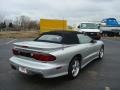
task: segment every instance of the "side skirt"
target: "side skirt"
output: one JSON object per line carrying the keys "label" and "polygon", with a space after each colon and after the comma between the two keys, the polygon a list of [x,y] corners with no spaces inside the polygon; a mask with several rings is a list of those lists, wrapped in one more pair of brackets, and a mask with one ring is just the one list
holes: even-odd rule
{"label": "side skirt", "polygon": [[83,68],[88,64],[99,57],[100,56],[96,56],[96,57],[87,62],[80,67]]}

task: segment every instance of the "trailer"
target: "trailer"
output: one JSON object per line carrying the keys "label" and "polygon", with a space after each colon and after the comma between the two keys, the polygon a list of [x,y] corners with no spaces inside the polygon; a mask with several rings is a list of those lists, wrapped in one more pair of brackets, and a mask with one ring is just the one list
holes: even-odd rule
{"label": "trailer", "polygon": [[65,20],[51,19],[40,19],[40,33],[42,33],[52,31],[63,30],[67,30],[67,21]]}
{"label": "trailer", "polygon": [[116,19],[114,18],[106,18],[108,19],[103,19],[100,24],[100,30],[102,31],[102,35],[105,36],[120,36],[120,25]]}

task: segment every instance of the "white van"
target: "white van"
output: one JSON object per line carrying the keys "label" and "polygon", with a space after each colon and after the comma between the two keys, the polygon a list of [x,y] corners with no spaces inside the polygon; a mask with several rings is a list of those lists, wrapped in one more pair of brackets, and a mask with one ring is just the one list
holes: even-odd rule
{"label": "white van", "polygon": [[78,27],[78,31],[81,32],[85,33],[91,37],[91,38],[96,39],[100,39],[101,37],[100,33],[101,34],[99,27],[99,24],[91,22],[86,22],[84,23],[80,23],[80,25]]}

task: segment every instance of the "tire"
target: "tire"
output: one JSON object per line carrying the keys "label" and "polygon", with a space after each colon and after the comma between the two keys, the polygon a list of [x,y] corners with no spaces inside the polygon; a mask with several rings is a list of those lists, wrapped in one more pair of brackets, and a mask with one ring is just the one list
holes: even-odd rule
{"label": "tire", "polygon": [[103,59],[104,55],[104,47],[101,47],[99,51],[99,58],[100,60]]}
{"label": "tire", "polygon": [[81,65],[80,61],[78,57],[74,57],[70,63],[69,66],[68,71],[68,75],[69,79],[73,79],[77,77],[79,75],[81,67]]}

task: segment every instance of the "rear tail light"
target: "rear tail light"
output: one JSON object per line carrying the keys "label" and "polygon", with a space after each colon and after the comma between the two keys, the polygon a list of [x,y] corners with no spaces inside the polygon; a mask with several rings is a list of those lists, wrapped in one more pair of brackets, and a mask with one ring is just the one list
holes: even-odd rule
{"label": "rear tail light", "polygon": [[52,55],[48,54],[37,53],[33,52],[34,53],[27,52],[23,52],[18,50],[14,48],[12,50],[14,55],[19,55],[28,57],[33,58],[40,61],[52,61],[56,60],[56,57]]}
{"label": "rear tail light", "polygon": [[34,53],[31,55],[32,57],[33,58],[40,61],[52,61],[56,60],[56,57],[52,55],[48,54],[42,54],[38,53]]}
{"label": "rear tail light", "polygon": [[18,50],[13,48],[12,51],[14,55],[19,55],[19,51]]}

